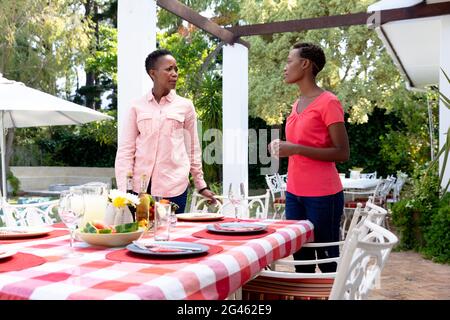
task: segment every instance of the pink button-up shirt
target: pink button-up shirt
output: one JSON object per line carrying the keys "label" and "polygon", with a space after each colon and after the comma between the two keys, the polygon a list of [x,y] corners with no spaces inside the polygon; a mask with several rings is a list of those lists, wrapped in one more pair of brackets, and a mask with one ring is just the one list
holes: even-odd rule
{"label": "pink button-up shirt", "polygon": [[123,127],[115,161],[115,171],[116,179],[119,190],[126,191],[126,176],[128,172],[133,172],[133,191],[140,192],[140,182],[142,174],[147,174],[146,187],[151,179],[151,191],[153,196],[172,197],[182,194],[186,189],[189,183],[189,171],[192,175],[196,189],[207,187],[203,177],[200,145],[197,132],[197,118],[193,103],[189,99],[178,96],[173,89],[167,96],[161,98],[160,103],[158,103],[151,92],[133,103],[127,121]]}

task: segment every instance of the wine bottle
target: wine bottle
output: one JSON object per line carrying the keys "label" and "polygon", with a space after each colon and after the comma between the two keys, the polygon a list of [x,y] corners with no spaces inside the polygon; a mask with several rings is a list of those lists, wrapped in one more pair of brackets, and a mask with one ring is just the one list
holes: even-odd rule
{"label": "wine bottle", "polygon": [[146,191],[146,176],[144,173],[141,177],[141,185],[140,189],[139,196],[140,203],[137,205],[136,210],[136,222],[137,220],[139,226],[142,227],[148,228],[149,224],[149,211],[150,197],[148,193]]}
{"label": "wine bottle", "polygon": [[[126,177],[127,180],[126,185],[126,192],[132,194],[136,194],[133,190],[133,176],[132,172],[128,172],[127,176]],[[136,221],[136,207],[132,205],[129,204],[128,207],[132,215],[133,219],[133,221]]]}

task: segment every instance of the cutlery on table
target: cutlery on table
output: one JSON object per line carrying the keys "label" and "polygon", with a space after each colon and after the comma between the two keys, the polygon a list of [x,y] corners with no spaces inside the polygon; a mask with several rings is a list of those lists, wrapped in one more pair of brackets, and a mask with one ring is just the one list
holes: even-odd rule
{"label": "cutlery on table", "polygon": [[146,244],[140,243],[136,241],[133,241],[133,245],[134,244],[139,248],[145,250],[150,250],[153,248],[159,248],[176,249],[186,251],[194,251],[192,252],[202,251],[202,249],[200,248],[187,247],[179,246],[173,245],[175,246],[170,245],[150,244]]}

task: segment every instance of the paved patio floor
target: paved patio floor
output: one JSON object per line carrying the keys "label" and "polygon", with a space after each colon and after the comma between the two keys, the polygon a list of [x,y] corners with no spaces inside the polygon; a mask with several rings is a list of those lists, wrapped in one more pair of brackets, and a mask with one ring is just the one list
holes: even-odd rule
{"label": "paved patio floor", "polygon": [[450,265],[438,264],[424,258],[418,253],[410,251],[404,252],[391,252],[387,263],[382,273],[380,288],[374,289],[370,295],[370,299],[385,300],[450,300]]}

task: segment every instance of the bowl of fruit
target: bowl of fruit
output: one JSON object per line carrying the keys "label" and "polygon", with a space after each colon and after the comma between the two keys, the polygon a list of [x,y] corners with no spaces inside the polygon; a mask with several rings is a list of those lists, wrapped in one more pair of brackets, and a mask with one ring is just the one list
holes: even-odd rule
{"label": "bowl of fruit", "polygon": [[86,223],[85,227],[77,230],[77,236],[82,240],[92,245],[110,247],[114,247],[125,246],[138,239],[144,231],[144,229],[138,227],[138,223],[135,222],[117,225],[105,225],[104,223],[97,221],[90,221]]}

